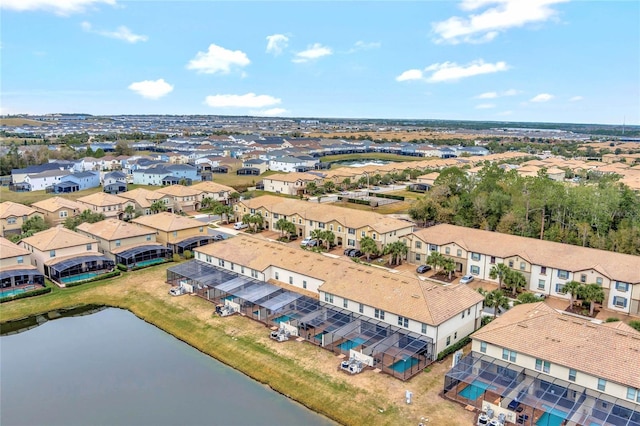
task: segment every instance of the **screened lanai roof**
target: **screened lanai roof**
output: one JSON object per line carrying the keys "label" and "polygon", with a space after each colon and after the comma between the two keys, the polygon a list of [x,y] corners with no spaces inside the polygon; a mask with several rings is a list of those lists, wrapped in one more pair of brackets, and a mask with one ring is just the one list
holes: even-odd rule
{"label": "screened lanai roof", "polygon": [[41,275],[43,274],[36,269],[28,269],[22,268],[24,269],[18,269],[4,270],[0,271],[0,280],[2,280],[13,277],[20,276],[30,276]]}
{"label": "screened lanai roof", "polygon": [[[627,426],[640,426],[640,405],[627,400],[616,398],[571,382],[555,378],[542,372],[526,369],[502,360],[473,352],[460,360],[446,375],[447,379],[453,379],[470,384],[478,380],[487,384],[489,389],[505,398],[504,404],[508,404],[513,400],[538,410],[552,413],[557,416],[579,424]],[[577,397],[566,397],[575,391]]]}
{"label": "screened lanai roof", "polygon": [[127,248],[118,252],[113,251],[115,255],[116,254],[120,257],[125,258],[129,258],[134,257],[139,254],[147,252],[152,251],[162,250],[166,252],[169,249],[159,244],[151,244],[149,245],[144,245],[135,247]]}
{"label": "screened lanai roof", "polygon": [[433,340],[426,336],[417,333],[409,332],[399,328],[392,326],[392,334],[368,348],[371,354],[387,353],[393,348],[396,352],[400,352],[404,355],[411,356],[421,353],[433,345]]}
{"label": "screened lanai roof", "polygon": [[283,291],[285,292],[279,294],[274,297],[269,297],[268,300],[262,301],[260,303],[261,306],[274,312],[275,312],[292,302],[306,296],[303,296],[297,293],[288,291]]}
{"label": "screened lanai roof", "polygon": [[206,235],[204,236],[196,236],[187,238],[179,242],[173,244],[176,246],[182,248],[184,248],[202,241],[211,241],[213,240],[213,236]]}
{"label": "screened lanai roof", "polygon": [[200,261],[195,260],[193,261],[184,263],[168,268],[168,272],[184,277],[201,284],[210,286],[229,281],[235,278],[235,274],[230,273]]}
{"label": "screened lanai roof", "polygon": [[234,296],[250,302],[254,303],[270,294],[283,290],[281,288],[267,283],[257,282],[249,285],[243,288],[234,291],[233,294]]}
{"label": "screened lanai roof", "polygon": [[363,317],[360,317],[341,327],[333,331],[332,333],[334,337],[333,341],[337,341],[337,338],[342,338],[348,340],[355,341],[359,339],[361,344],[365,346],[369,346],[384,339],[391,333],[393,333],[392,326],[384,322]]}
{"label": "screened lanai roof", "polygon": [[213,287],[218,290],[228,293],[233,293],[237,289],[256,281],[249,278],[238,276],[232,279],[219,283]]}
{"label": "screened lanai roof", "polygon": [[51,262],[49,266],[51,270],[61,272],[73,267],[86,263],[91,262],[97,262],[101,261],[115,263],[104,255],[98,254],[90,255],[78,256],[67,258],[63,258],[56,262]]}

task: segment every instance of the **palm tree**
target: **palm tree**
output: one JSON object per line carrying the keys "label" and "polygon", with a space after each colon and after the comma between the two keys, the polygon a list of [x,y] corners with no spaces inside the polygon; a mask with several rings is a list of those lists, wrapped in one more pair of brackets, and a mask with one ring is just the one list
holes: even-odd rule
{"label": "palm tree", "polygon": [[491,279],[498,279],[499,289],[502,289],[502,284],[504,279],[507,275],[511,269],[506,265],[504,263],[500,263],[493,266],[489,271],[489,275]]}
{"label": "palm tree", "polygon": [[519,295],[518,294],[517,301],[514,302],[514,305],[524,304],[531,303],[535,303],[540,301],[540,299],[533,294],[528,292],[524,292]]}
{"label": "palm tree", "polygon": [[379,251],[377,243],[371,237],[365,236],[360,241],[360,249],[363,253],[367,255],[367,261],[370,261],[371,254],[377,254]]}
{"label": "palm tree", "polygon": [[329,180],[328,180],[324,182],[323,186],[326,193],[330,193],[334,191],[335,189],[335,185],[333,181]]}
{"label": "palm tree", "polygon": [[442,266],[445,258],[440,252],[434,251],[429,254],[429,255],[426,260],[426,265],[431,265],[436,272],[437,274],[438,269]]}
{"label": "palm tree", "polygon": [[604,290],[598,284],[594,283],[583,285],[580,295],[584,300],[590,303],[590,316],[593,316],[594,314],[595,303],[602,303],[605,297]]}
{"label": "palm tree", "polygon": [[274,228],[281,231],[281,237],[285,237],[284,236],[285,231],[287,227],[286,223],[291,223],[286,220],[287,219],[281,218],[274,224]]}
{"label": "palm tree", "polygon": [[158,200],[151,204],[150,209],[152,213],[157,213],[165,211],[167,209],[166,205],[163,201],[159,200]]}
{"label": "palm tree", "polygon": [[512,295],[515,297],[519,289],[525,287],[527,282],[525,277],[520,271],[510,270],[504,278],[504,282],[506,287],[512,290]]}
{"label": "palm tree", "polygon": [[406,255],[408,251],[407,245],[402,241],[398,240],[389,244],[385,247],[384,254],[391,254],[391,264],[401,265],[402,261],[402,256]]}
{"label": "palm tree", "polygon": [[325,232],[321,229],[313,229],[310,234],[311,238],[318,240],[318,245],[320,245],[322,243],[323,239],[323,232]]}
{"label": "palm tree", "polygon": [[335,235],[331,230],[327,230],[322,232],[322,240],[326,243],[327,247],[327,251],[331,250],[330,249],[331,244],[333,244],[335,240]]}
{"label": "palm tree", "polygon": [[349,188],[351,184],[351,179],[347,177],[342,182],[342,190],[345,190]]}
{"label": "palm tree", "polygon": [[128,220],[129,220],[134,216],[135,212],[135,208],[133,205],[129,204],[125,207],[124,212],[127,219]]}
{"label": "palm tree", "polygon": [[452,279],[452,275],[455,270],[456,266],[455,261],[452,259],[447,257],[443,257],[442,265],[444,272],[449,275],[448,276],[449,280],[451,280]]}
{"label": "palm tree", "polygon": [[570,304],[568,308],[573,309],[574,304],[577,297],[583,289],[583,284],[577,281],[568,281],[563,287],[560,291],[563,294],[570,294]]}
{"label": "palm tree", "polygon": [[213,213],[220,216],[226,220],[224,221],[228,223],[228,221],[229,217],[233,214],[233,210],[232,206],[223,204],[219,202],[216,202],[213,207]]}
{"label": "palm tree", "polygon": [[492,308],[494,311],[494,320],[497,316],[498,308],[509,309],[509,299],[504,295],[503,290],[497,289],[489,292],[480,292],[484,295],[485,299],[484,303],[486,307]]}
{"label": "palm tree", "polygon": [[317,193],[318,188],[315,182],[309,182],[308,184],[307,182],[306,189],[307,193],[312,194],[310,195],[315,195],[316,191]]}
{"label": "palm tree", "polygon": [[252,229],[253,221],[253,215],[249,213],[247,213],[243,215],[242,219],[242,223],[246,224],[247,225]]}

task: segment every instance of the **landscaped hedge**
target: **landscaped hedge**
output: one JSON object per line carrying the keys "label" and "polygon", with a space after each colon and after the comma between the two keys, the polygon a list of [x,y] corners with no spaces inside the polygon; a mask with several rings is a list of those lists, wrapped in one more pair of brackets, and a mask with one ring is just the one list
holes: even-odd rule
{"label": "landscaped hedge", "polygon": [[16,295],[0,299],[0,303],[3,303],[15,300],[46,294],[50,293],[53,289],[47,285],[45,288],[41,288],[39,289],[17,294]]}
{"label": "landscaped hedge", "polygon": [[65,288],[69,288],[85,284],[91,282],[98,281],[118,276],[122,273],[118,270],[112,272],[100,275],[90,279],[65,284]]}
{"label": "landscaped hedge", "polygon": [[453,345],[447,348],[438,354],[437,359],[439,361],[443,360],[444,358],[462,348],[471,342],[471,338],[468,336],[459,341]]}
{"label": "landscaped hedge", "polygon": [[172,259],[166,259],[161,262],[154,263],[141,266],[135,266],[130,269],[130,271],[135,271],[141,269],[148,268],[154,266],[160,265],[166,263],[171,262],[174,260]]}
{"label": "landscaped hedge", "polygon": [[348,197],[347,202],[352,203],[364,205],[370,205],[370,201],[366,200],[357,199],[353,198],[349,198]]}
{"label": "landscaped hedge", "polygon": [[406,200],[404,196],[395,195],[380,193],[375,193],[369,192],[368,195],[374,197],[391,199],[403,201]]}
{"label": "landscaped hedge", "polygon": [[126,265],[119,263],[115,266],[121,271],[126,272],[128,269]]}

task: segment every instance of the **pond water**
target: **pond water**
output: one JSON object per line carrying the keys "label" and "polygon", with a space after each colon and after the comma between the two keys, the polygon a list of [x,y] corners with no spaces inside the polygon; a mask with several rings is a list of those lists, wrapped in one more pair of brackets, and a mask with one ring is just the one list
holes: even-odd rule
{"label": "pond water", "polygon": [[0,337],[0,375],[2,379],[0,397],[0,425],[20,425],[334,425],[330,421],[200,352],[124,310],[104,309],[90,315],[63,317],[49,322],[41,315],[37,321],[23,321],[25,332]]}

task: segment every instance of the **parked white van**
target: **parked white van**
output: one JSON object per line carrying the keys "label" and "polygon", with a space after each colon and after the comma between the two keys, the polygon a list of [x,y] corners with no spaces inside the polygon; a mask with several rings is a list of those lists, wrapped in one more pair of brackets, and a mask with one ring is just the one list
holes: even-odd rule
{"label": "parked white van", "polygon": [[234,225],[234,229],[237,230],[242,230],[240,229],[248,228],[248,225],[243,223],[244,222],[236,222]]}

